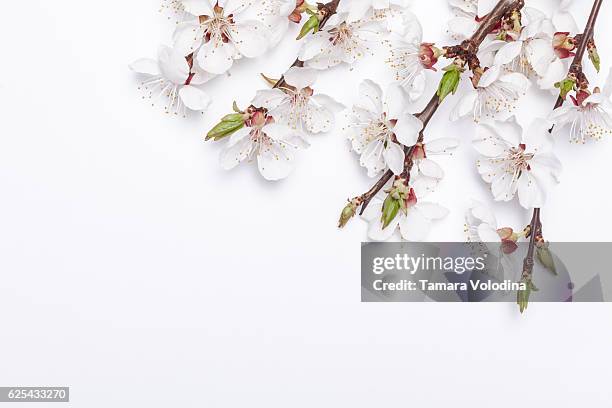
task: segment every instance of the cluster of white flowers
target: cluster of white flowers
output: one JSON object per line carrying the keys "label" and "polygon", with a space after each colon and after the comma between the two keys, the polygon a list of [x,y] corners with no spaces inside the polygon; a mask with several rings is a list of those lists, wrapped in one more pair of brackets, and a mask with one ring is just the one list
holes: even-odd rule
{"label": "cluster of white flowers", "polygon": [[[423,30],[416,16],[406,9],[408,0],[337,0],[315,6],[304,0],[166,0],[161,11],[173,14],[178,19],[171,46],[160,46],[157,59],[140,59],[131,64],[132,70],[146,76],[140,87],[153,105],[162,99],[166,112],[184,116],[188,110],[205,112],[212,100],[201,86],[231,69],[236,60],[258,57],[285,38],[290,23],[303,23],[298,39],[302,41],[296,63],[277,80],[270,80],[271,88],[257,91],[248,108],[240,109],[235,102],[232,113],[226,116],[207,134],[207,139],[227,141],[220,154],[221,167],[229,170],[246,161],[254,161],[265,180],[284,180],[292,171],[295,154],[310,145],[312,135],[326,133],[336,129],[336,115],[347,108],[330,96],[317,91],[317,77],[324,71],[340,65],[350,66],[379,47],[389,52],[384,61],[394,74],[385,89],[369,78],[362,81],[345,130],[352,148],[369,177],[387,176],[383,192],[367,199],[364,217],[370,223],[368,235],[373,240],[388,240],[397,230],[405,240],[425,240],[432,221],[444,218],[449,211],[435,203],[422,200],[437,188],[446,173],[432,157],[452,153],[459,144],[457,138],[424,138],[424,120],[409,111],[410,104],[423,96],[428,76],[433,74],[441,57],[454,60],[445,70],[449,79],[444,95],[438,93],[439,101],[457,90],[462,71],[471,70],[471,85],[451,111],[451,121],[469,118],[475,122],[473,144],[480,157],[476,166],[483,180],[490,184],[494,201],[509,201],[517,197],[522,208],[538,208],[544,205],[548,189],[560,181],[561,164],[553,153],[552,128],[555,134],[569,130],[571,140],[583,143],[612,133],[612,72],[605,87],[589,90],[588,82],[568,75],[569,65],[580,40],[577,25],[568,10],[571,0],[561,0],[550,16],[529,4],[521,10],[506,14],[467,62],[450,47],[439,47],[423,40]],[[499,1],[495,0],[447,0],[455,15],[448,23],[448,32],[453,39],[464,41],[471,37]],[[553,112],[547,119],[536,119],[523,131],[514,115],[519,102],[533,84],[543,91],[570,96],[571,102]],[[470,241],[499,241],[507,249],[513,247],[517,234],[506,228],[498,229],[494,216],[478,202],[470,210],[466,227]],[[349,201],[340,224],[353,217],[364,196]],[[598,70],[600,61],[593,43],[588,53]]]}
{"label": "cluster of white flowers", "polygon": [[142,84],[146,98],[150,98],[153,104],[160,99],[165,99],[165,112],[184,115],[187,109],[195,111],[205,111],[212,100],[200,86],[215,76],[227,72],[236,60],[243,58],[253,58],[262,55],[268,48],[273,34],[266,22],[268,15],[273,13],[280,18],[284,14],[287,22],[287,4],[292,5],[291,12],[295,7],[295,0],[279,0],[273,4],[279,7],[275,9],[265,1],[268,12],[261,14],[261,21],[248,17],[247,12],[251,4],[244,0],[174,0],[164,3],[163,10],[169,10],[175,14],[179,20],[172,38],[173,42],[172,46],[160,46],[157,60],[147,58],[138,60],[131,64],[132,70],[148,77]]}
{"label": "cluster of white flowers", "polygon": [[[334,129],[337,114],[346,107],[327,95],[315,92],[315,83],[319,72],[344,64],[350,66],[382,44],[387,44],[390,38],[414,42],[420,42],[420,27],[415,17],[403,8],[406,4],[404,0],[381,1],[361,0],[355,2],[341,1],[335,14],[327,17],[324,26],[304,38],[298,57],[300,64],[289,69],[272,89],[259,90],[250,105],[265,110],[271,121],[288,126],[302,142],[291,144],[292,148],[302,149],[309,146],[309,135],[328,132]],[[388,120],[382,119],[382,106],[372,105],[369,114],[384,121],[378,126],[389,126],[388,131],[381,130],[379,135],[373,135],[377,140],[366,141],[362,136],[362,142],[369,145],[359,149],[357,141],[353,144],[358,151],[363,150],[363,157],[371,175],[386,169],[389,163],[397,172],[401,172],[405,155],[402,146],[389,142],[396,137],[390,128],[394,128],[399,139],[406,133],[408,138],[399,142],[406,146],[414,145],[422,123],[407,113],[400,117],[399,111],[406,107],[400,83],[408,92],[409,99],[415,99],[414,80],[397,76],[398,85],[392,87],[393,107]],[[262,175],[267,179],[274,180],[286,177],[290,172],[293,155],[268,155],[260,157],[261,150],[252,149],[248,157],[257,157]],[[240,149],[235,149],[233,136],[222,154],[223,166],[228,169],[246,157]],[[415,56],[410,56],[406,63],[421,73],[431,61],[420,60],[419,55],[430,52],[430,48],[422,51],[418,45]],[[285,161],[285,171],[272,175],[262,171],[261,160]],[[363,82],[362,89],[372,86],[372,98],[383,96],[375,95],[381,88],[370,82]],[[426,174],[430,168],[426,159],[421,167]],[[404,67],[402,74],[412,77],[421,76],[408,72]],[[438,168],[429,172],[438,175],[442,171]],[[234,160],[227,161],[228,155],[235,155]],[[310,19],[320,19],[315,13]],[[424,78],[420,78],[419,83],[424,86]],[[407,132],[397,132],[403,126]],[[372,149],[377,149],[371,154],[367,153]],[[298,0],[297,5],[306,4]],[[252,139],[258,136],[251,134]]]}

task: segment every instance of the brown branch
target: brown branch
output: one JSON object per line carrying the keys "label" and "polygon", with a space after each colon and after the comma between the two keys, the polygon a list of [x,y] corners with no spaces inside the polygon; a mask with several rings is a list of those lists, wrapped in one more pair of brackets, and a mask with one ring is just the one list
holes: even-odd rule
{"label": "brown branch", "polygon": [[[594,0],[591,12],[583,33],[580,37],[580,42],[569,70],[568,75],[575,75],[579,77],[583,75],[582,66],[584,55],[587,49],[588,43],[594,38],[594,27],[604,0]],[[527,254],[524,260],[522,276],[524,278],[531,279],[534,262],[534,253],[537,237],[542,237],[541,208],[534,208],[531,223],[530,222],[531,234]],[[563,105],[565,101],[560,95],[554,106],[553,110],[557,109]],[[552,132],[552,127],[548,132]]]}
{"label": "brown branch", "polygon": [[[327,23],[330,18],[337,12],[337,9],[341,0],[333,0],[325,4],[319,3],[317,5],[319,11],[323,16],[319,24],[319,30],[323,28]],[[280,88],[287,84],[283,75],[277,82],[272,88]],[[304,67],[304,62],[299,60],[299,58],[294,61],[291,67]]]}
{"label": "brown branch", "polygon": [[[486,36],[494,30],[508,13],[514,10],[521,10],[524,6],[524,0],[500,0],[491,13],[487,15],[471,38],[462,42],[460,45],[447,48],[452,48],[454,54],[461,52],[468,55],[475,56]],[[424,126],[418,138],[419,143],[423,143],[425,129],[442,102],[436,92],[422,112],[415,115],[423,122]],[[358,197],[362,203],[360,214],[363,214],[370,202],[375,196],[393,176],[392,170],[388,170],[374,186],[369,191]],[[406,158],[404,174],[409,175],[413,165],[412,154],[413,147],[405,147]]]}

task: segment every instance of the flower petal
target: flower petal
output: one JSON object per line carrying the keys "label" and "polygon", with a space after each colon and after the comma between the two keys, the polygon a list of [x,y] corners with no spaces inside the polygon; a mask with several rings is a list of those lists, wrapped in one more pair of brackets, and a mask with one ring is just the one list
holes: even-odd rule
{"label": "flower petal", "polygon": [[449,213],[448,209],[438,204],[430,202],[419,202],[416,206],[421,213],[427,218],[431,220],[435,220],[445,218]]}
{"label": "flower petal", "polygon": [[254,58],[263,54],[268,49],[268,43],[269,33],[264,25],[260,22],[250,20],[234,26],[230,31],[232,40],[237,50],[243,55],[248,58]]}
{"label": "flower petal", "polygon": [[519,56],[522,50],[523,45],[523,41],[513,41],[509,42],[498,51],[495,57],[494,62],[495,65],[504,65],[509,63]]}
{"label": "flower petal", "polygon": [[401,235],[405,239],[409,241],[423,241],[427,236],[431,227],[431,221],[426,218],[417,206],[408,209],[407,215],[402,217],[399,222]]}
{"label": "flower petal", "polygon": [[182,54],[171,48],[166,46],[161,46],[159,50],[159,66],[161,73],[167,80],[180,85],[184,84],[189,75],[190,69],[186,60]]}
{"label": "flower petal", "polygon": [[250,128],[242,128],[232,135],[231,139],[226,146],[221,152],[220,157],[220,163],[222,168],[226,170],[230,170],[249,157],[253,148],[252,142],[249,136],[250,132]]}
{"label": "flower petal", "polygon": [[359,86],[360,102],[356,105],[362,107],[368,110],[379,114],[383,112],[382,105],[382,99],[383,95],[381,87],[373,81],[369,80],[364,80]]}
{"label": "flower petal", "polygon": [[419,161],[418,166],[419,169],[422,174],[428,177],[436,179],[442,179],[444,176],[444,172],[442,168],[438,164],[432,160],[426,158]]}
{"label": "flower petal", "polygon": [[211,102],[211,98],[202,90],[193,86],[183,86],[179,91],[179,95],[182,101],[185,105],[188,108],[195,111],[203,111],[207,109]]}
{"label": "flower petal", "polygon": [[545,193],[537,181],[529,171],[525,171],[520,177],[518,181],[518,194],[520,203],[524,208],[529,209],[543,206],[545,201]]}
{"label": "flower petal", "polygon": [[145,74],[153,76],[160,75],[160,71],[159,66],[157,60],[149,58],[143,58],[135,61],[128,66],[133,71],[137,73]]}
{"label": "flower petal", "polygon": [[389,143],[387,147],[383,150],[383,156],[387,165],[395,175],[399,175],[403,172],[404,166],[405,154],[401,146],[395,143]]}
{"label": "flower petal", "polygon": [[[290,174],[293,169],[293,162],[295,155],[295,147],[286,144],[281,142],[274,142],[269,145],[261,147],[257,157],[258,167],[260,172],[266,180],[274,181],[286,178]],[[268,128],[273,125],[269,125],[265,127]],[[271,131],[266,128],[266,132]]]}
{"label": "flower petal", "polygon": [[417,143],[418,137],[424,126],[423,122],[412,114],[404,113],[397,121],[393,129],[393,131],[398,141],[405,146],[410,147]]}
{"label": "flower petal", "polygon": [[284,74],[284,78],[287,83],[295,87],[299,90],[313,85],[317,78],[318,74],[316,70],[310,68],[296,67],[292,67]]}
{"label": "flower petal", "polygon": [[217,47],[213,41],[203,44],[198,52],[196,58],[199,65],[204,70],[214,74],[223,74],[232,67],[234,58],[235,50],[231,43],[223,43],[218,46]]}

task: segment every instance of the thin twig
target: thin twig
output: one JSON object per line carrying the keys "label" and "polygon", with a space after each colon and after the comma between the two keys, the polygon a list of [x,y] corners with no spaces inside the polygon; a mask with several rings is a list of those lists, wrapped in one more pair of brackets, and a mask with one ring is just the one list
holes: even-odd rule
{"label": "thin twig", "polygon": [[[588,20],[583,33],[580,37],[580,43],[576,50],[575,55],[567,75],[572,74],[579,76],[582,72],[582,65],[585,53],[589,42],[594,38],[594,27],[604,0],[594,0],[593,6]],[[534,264],[534,252],[537,236],[542,236],[541,209],[534,207],[531,224],[531,234],[527,254],[524,260],[522,276],[525,278],[531,278]],[[563,97],[559,96],[553,109],[556,110],[564,104],[565,100]],[[552,132],[552,127],[548,132]]]}
{"label": "thin twig", "polygon": [[[323,14],[323,16],[319,24],[319,31],[326,25],[328,21],[337,11],[337,9],[341,0],[333,0],[325,4],[318,3],[318,7],[319,11]],[[277,82],[272,88],[280,88],[287,84],[283,75]],[[303,67],[305,63],[297,58],[291,66],[292,67]]]}

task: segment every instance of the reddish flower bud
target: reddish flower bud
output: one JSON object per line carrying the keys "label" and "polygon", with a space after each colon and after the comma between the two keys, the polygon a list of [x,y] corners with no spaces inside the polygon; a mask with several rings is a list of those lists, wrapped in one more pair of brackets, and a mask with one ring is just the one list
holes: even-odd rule
{"label": "reddish flower bud", "polygon": [[408,196],[407,196],[405,201],[406,205],[406,208],[409,208],[417,204],[417,198],[413,188],[410,188],[410,190]]}
{"label": "reddish flower bud", "polygon": [[425,145],[421,143],[418,143],[413,147],[412,152],[412,156],[413,160],[421,160],[426,158],[427,157],[425,147]]}
{"label": "reddish flower bud", "polygon": [[515,241],[509,240],[502,240],[501,248],[503,253],[507,255],[511,254],[517,250],[518,246]]}
{"label": "reddish flower bud", "polygon": [[438,61],[440,54],[440,50],[435,47],[433,43],[422,43],[420,47],[419,58],[421,63],[426,69],[430,69],[434,71],[438,71],[433,67]]}
{"label": "reddish flower bud", "polygon": [[508,227],[504,227],[497,230],[498,235],[499,235],[502,240],[510,240],[514,233],[512,228]]}
{"label": "reddish flower bud", "polygon": [[569,36],[569,32],[558,32],[554,34],[552,44],[555,52],[558,57],[562,59],[574,56],[576,54],[572,52],[576,48],[577,44],[575,39]]}
{"label": "reddish flower bud", "polygon": [[582,106],[584,102],[590,95],[591,94],[587,91],[585,90],[581,90],[576,93],[576,97],[570,95],[570,97],[575,106]]}

